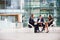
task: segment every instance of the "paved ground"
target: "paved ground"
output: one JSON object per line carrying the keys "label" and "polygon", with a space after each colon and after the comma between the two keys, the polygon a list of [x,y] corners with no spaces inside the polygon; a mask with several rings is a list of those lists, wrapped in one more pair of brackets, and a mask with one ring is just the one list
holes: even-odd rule
{"label": "paved ground", "polygon": [[49,33],[44,33],[46,32],[40,33],[34,33],[33,30],[34,32],[33,28],[29,29],[30,28],[25,28],[17,29],[19,28],[15,29],[0,29],[0,40],[60,40],[60,27],[49,27]]}

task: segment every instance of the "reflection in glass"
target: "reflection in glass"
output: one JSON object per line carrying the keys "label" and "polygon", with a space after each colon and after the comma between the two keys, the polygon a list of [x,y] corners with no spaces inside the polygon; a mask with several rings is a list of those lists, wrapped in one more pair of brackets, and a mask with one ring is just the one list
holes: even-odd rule
{"label": "reflection in glass", "polygon": [[19,1],[21,0],[0,0],[0,9],[20,9],[20,2]]}

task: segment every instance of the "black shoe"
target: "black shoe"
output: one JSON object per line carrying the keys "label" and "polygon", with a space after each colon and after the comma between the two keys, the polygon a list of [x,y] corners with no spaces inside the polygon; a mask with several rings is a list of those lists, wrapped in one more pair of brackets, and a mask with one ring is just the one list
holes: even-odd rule
{"label": "black shoe", "polygon": [[37,33],[37,31],[34,31],[34,33]]}
{"label": "black shoe", "polygon": [[37,33],[37,31],[34,31],[34,33]]}
{"label": "black shoe", "polygon": [[40,33],[40,30],[38,30],[33,33]]}

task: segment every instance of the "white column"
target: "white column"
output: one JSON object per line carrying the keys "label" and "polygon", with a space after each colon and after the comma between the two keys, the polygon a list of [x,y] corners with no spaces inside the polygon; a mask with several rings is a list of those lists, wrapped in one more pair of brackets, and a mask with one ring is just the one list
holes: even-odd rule
{"label": "white column", "polygon": [[56,1],[54,1],[54,7],[56,7]]}
{"label": "white column", "polygon": [[24,5],[24,0],[20,0],[20,7],[22,11],[24,9],[22,9]]}
{"label": "white column", "polygon": [[56,1],[54,1],[54,16],[57,16],[57,10],[55,9],[56,7]]}
{"label": "white column", "polygon": [[58,10],[54,9],[54,14],[55,18],[57,15],[57,11]]}

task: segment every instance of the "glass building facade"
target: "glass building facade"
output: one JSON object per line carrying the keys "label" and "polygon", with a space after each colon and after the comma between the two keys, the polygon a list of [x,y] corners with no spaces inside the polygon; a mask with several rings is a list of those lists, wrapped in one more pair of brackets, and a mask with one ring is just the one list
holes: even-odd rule
{"label": "glass building facade", "polygon": [[57,0],[57,25],[60,25],[60,0]]}
{"label": "glass building facade", "polygon": [[[55,22],[57,26],[60,26],[60,0],[0,0],[0,15],[1,13],[5,13],[8,14],[6,13],[10,14],[14,14],[19,13],[17,14],[22,13],[23,16],[22,17],[23,26],[28,26],[28,21],[31,14],[34,14],[35,19],[36,18],[40,15],[42,15],[46,20],[48,16],[48,15],[52,15],[54,18]],[[13,16],[7,18],[9,19],[11,22],[11,20],[14,21],[13,19],[15,19],[15,17],[11,17]],[[4,20],[4,16],[0,16],[0,20]],[[5,17],[7,17],[6,15]],[[10,18],[11,18],[12,19],[10,19]]]}
{"label": "glass building facade", "polygon": [[0,9],[19,9],[20,8],[19,1],[20,0],[0,0]]}
{"label": "glass building facade", "polygon": [[28,19],[30,14],[34,14],[35,18],[36,18],[40,15],[42,15],[46,20],[48,16],[48,15],[52,15],[54,18],[54,20],[57,26],[60,26],[60,1],[58,0],[25,0],[25,10],[27,14],[27,15],[26,18],[25,17],[26,21],[25,19],[25,22],[29,23],[27,22],[28,20],[27,18],[26,20],[27,17]]}

